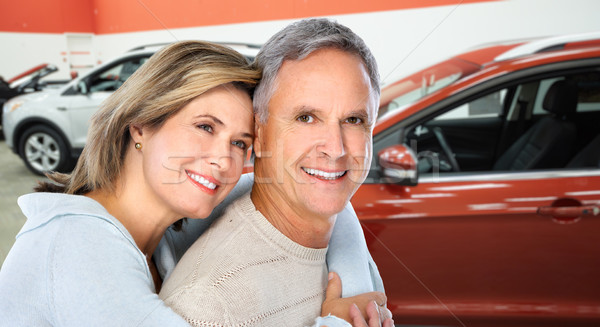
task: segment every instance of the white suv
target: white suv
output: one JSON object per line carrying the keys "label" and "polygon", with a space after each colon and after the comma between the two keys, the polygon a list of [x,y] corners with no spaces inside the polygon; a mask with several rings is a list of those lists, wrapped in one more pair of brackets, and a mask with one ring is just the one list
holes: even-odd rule
{"label": "white suv", "polygon": [[[163,45],[152,45],[136,48],[115,59],[97,67],[88,73],[57,89],[51,89],[15,97],[6,102],[3,108],[3,130],[7,145],[22,158],[28,168],[36,174],[42,174],[49,171],[67,172],[72,169],[85,144],[90,117],[99,107],[100,103],[119,87],[153,54]],[[255,45],[235,44],[225,44],[240,52],[250,60],[254,58],[260,47]]]}

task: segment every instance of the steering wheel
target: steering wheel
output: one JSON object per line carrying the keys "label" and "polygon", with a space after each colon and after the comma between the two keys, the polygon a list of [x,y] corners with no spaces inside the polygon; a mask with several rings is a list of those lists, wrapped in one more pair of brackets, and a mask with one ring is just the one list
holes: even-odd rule
{"label": "steering wheel", "polygon": [[454,154],[444,136],[441,128],[439,127],[434,127],[432,130],[437,140],[449,162],[452,168],[452,171],[458,172],[460,169],[457,161]]}

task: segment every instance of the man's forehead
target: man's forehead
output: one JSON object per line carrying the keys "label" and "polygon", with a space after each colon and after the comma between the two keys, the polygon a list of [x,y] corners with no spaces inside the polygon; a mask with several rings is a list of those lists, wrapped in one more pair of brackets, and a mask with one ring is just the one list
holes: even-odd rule
{"label": "man's forehead", "polygon": [[360,113],[367,118],[375,117],[377,93],[371,88],[371,81],[365,65],[361,58],[357,55],[333,48],[327,48],[314,51],[303,59],[293,60],[285,60],[279,70],[274,85],[272,100],[284,101],[287,112],[307,110],[327,113],[335,110],[339,111]]}

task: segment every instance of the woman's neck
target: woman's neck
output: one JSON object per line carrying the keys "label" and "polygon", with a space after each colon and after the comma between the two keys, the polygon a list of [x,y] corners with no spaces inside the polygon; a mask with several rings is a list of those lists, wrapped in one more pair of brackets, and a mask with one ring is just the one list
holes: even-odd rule
{"label": "woman's neck", "polygon": [[85,195],[97,201],[113,216],[120,221],[132,236],[138,247],[145,255],[151,257],[167,228],[181,217],[178,217],[168,210],[158,205],[157,201],[153,201],[144,195],[144,191],[137,188],[125,187],[122,183],[117,182],[115,191],[111,192],[107,190],[101,189],[95,190],[86,194]]}

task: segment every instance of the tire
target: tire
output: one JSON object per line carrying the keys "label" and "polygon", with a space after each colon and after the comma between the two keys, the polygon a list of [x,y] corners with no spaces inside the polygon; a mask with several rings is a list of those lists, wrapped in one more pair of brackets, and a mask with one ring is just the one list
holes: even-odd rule
{"label": "tire", "polygon": [[43,125],[36,125],[27,129],[22,135],[19,142],[19,153],[27,167],[29,169],[36,174],[43,175],[48,172],[54,171],[59,172],[66,172],[71,168],[71,163],[70,154],[63,138],[53,129]]}

